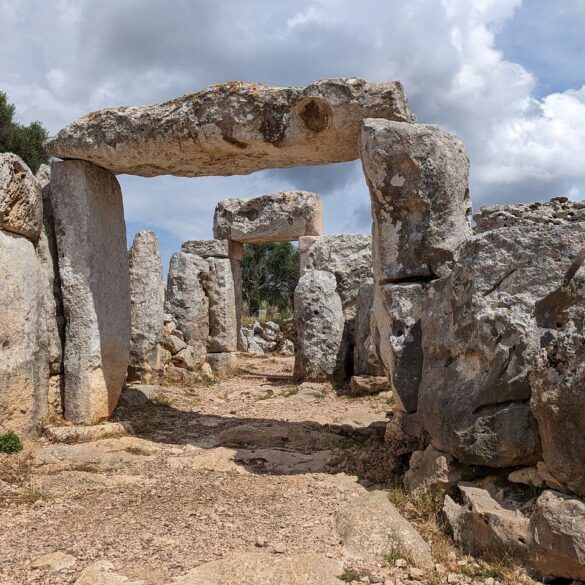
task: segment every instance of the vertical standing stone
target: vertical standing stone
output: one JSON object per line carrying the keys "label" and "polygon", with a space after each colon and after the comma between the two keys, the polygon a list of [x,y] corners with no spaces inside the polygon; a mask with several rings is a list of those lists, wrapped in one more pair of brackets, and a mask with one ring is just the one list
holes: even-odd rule
{"label": "vertical standing stone", "polygon": [[132,332],[131,338],[130,361],[128,376],[129,380],[139,380],[144,383],[160,382],[164,367],[163,341],[164,337],[164,296],[162,286],[163,273],[158,240],[153,231],[139,231],[135,237],[129,251],[129,258]]}
{"label": "vertical standing stone", "polygon": [[384,368],[379,355],[377,335],[375,328],[375,323],[373,307],[374,286],[372,278],[367,278],[360,285],[357,298],[357,306],[355,322],[354,370],[354,375],[385,376]]}
{"label": "vertical standing stone", "polygon": [[51,187],[66,326],[64,357],[65,393],[64,402],[66,419],[76,423],[94,423],[109,416],[116,405],[125,380],[129,357],[131,331],[129,273],[122,196],[119,184],[112,173],[85,161],[69,160],[53,164]]}
{"label": "vertical standing stone", "polygon": [[165,311],[173,316],[178,328],[183,334],[185,340],[191,348],[193,357],[199,366],[205,361],[207,350],[207,341],[209,334],[209,305],[205,290],[206,283],[209,272],[209,266],[206,260],[194,254],[182,252],[176,252],[171,258],[167,282],[167,289],[165,305]]}
{"label": "vertical standing stone", "polygon": [[236,289],[232,269],[232,261],[227,258],[208,258],[209,274],[207,281],[206,290],[209,303],[209,335],[207,343],[207,351],[211,353],[228,352],[233,352],[237,350],[238,326],[238,316],[236,304]]}

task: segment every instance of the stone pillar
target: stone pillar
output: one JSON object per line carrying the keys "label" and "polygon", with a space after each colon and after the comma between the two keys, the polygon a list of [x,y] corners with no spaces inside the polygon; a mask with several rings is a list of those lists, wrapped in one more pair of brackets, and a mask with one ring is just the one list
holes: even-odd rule
{"label": "stone pillar", "polygon": [[52,164],[51,188],[66,327],[64,358],[65,389],[64,394],[65,418],[76,423],[91,424],[109,417],[116,405],[125,380],[129,357],[131,331],[129,273],[122,196],[118,182],[112,173],[85,161],[68,160]]}
{"label": "stone pillar", "polygon": [[129,251],[129,257],[132,333],[128,377],[129,381],[139,381],[143,383],[159,383],[163,374],[165,353],[163,349],[164,337],[164,293],[162,288],[163,274],[158,239],[153,231],[139,231],[135,237]]}

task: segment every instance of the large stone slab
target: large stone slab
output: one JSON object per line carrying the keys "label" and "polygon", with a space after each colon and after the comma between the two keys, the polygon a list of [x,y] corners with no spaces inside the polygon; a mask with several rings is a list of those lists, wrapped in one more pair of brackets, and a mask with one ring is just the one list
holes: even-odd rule
{"label": "large stone slab", "polygon": [[[570,325],[566,315],[559,314],[551,300],[585,246],[585,232],[579,224],[557,226],[535,225],[496,229],[473,237],[461,246],[452,274],[429,285],[422,318],[424,364],[422,381],[419,392],[418,412],[437,449],[448,452],[463,462],[499,467],[537,463],[541,456],[539,426],[531,410],[530,400],[534,390],[529,376],[541,352],[541,345],[546,346],[554,337],[554,330]],[[576,414],[566,415],[566,422],[581,436],[582,423]],[[567,405],[569,410],[577,404],[567,391]],[[565,431],[562,425],[555,432],[560,439]],[[560,378],[554,393],[562,389],[564,382]],[[577,455],[570,465],[577,465]]]}
{"label": "large stone slab", "polygon": [[389,284],[376,286],[374,292],[374,317],[376,328],[379,353],[386,372],[392,383],[399,408],[407,412],[417,411],[419,388],[422,378],[423,362],[421,316],[423,303],[427,285],[418,283],[408,283],[406,284]]}
{"label": "large stone slab", "polygon": [[154,232],[145,230],[137,232],[129,251],[130,288],[131,308],[131,324],[132,328],[128,380],[146,383],[154,383],[160,381],[164,365],[162,347],[164,339],[164,310],[163,271],[158,240]]}
{"label": "large stone slab", "polygon": [[183,334],[185,340],[189,345],[199,366],[204,362],[207,351],[207,341],[209,334],[209,303],[204,289],[209,272],[209,265],[207,261],[197,255],[183,252],[176,252],[171,258],[167,281],[167,288],[165,304],[165,312],[172,316],[178,328]]}
{"label": "large stone slab", "polygon": [[358,135],[362,119],[368,116],[410,122],[412,117],[400,82],[377,83],[356,79],[341,79],[320,80],[304,88],[274,88],[259,84],[236,82],[215,85],[199,92],[153,106],[111,108],[86,115],[59,132],[48,144],[50,154],[57,157],[88,160],[113,172],[149,176],[168,174],[193,177],[197,176],[245,174],[264,169],[342,162],[358,158]]}
{"label": "large stone slab", "polygon": [[353,367],[355,375],[382,376],[386,375],[379,353],[379,338],[375,322],[373,306],[374,298],[374,284],[372,278],[366,278],[360,285],[358,290],[356,315],[354,329],[354,360]]}
{"label": "large stone slab", "polygon": [[208,258],[209,271],[205,287],[209,305],[209,335],[207,341],[207,351],[211,353],[233,352],[237,350],[239,326],[238,303],[237,295],[240,291],[235,282],[232,267],[233,262],[229,259],[219,258]]}
{"label": "large stone slab", "polygon": [[43,221],[43,214],[41,194],[41,187],[28,167],[20,157],[11,153],[0,153],[0,229],[24,236],[36,243],[41,232]]}
{"label": "large stone slab", "polygon": [[331,379],[345,366],[339,363],[339,356],[342,345],[345,321],[340,297],[336,292],[336,280],[334,274],[324,271],[314,270],[306,273],[300,278],[294,294],[294,314],[298,341],[295,345],[295,378],[299,380],[324,381]]}
{"label": "large stone slab", "polygon": [[226,239],[247,244],[296,240],[303,236],[317,236],[323,233],[322,206],[320,195],[303,191],[287,191],[274,193],[257,197],[238,199],[227,199],[220,201],[216,207],[214,217],[214,237],[218,239]]}
{"label": "large stone slab", "polygon": [[122,197],[120,187],[114,175],[104,169],[83,161],[65,161],[52,164],[51,196],[53,205],[63,300],[66,322],[66,336],[64,354],[65,396],[65,417],[72,422],[88,424],[97,422],[108,417],[116,405],[125,380],[129,357],[131,325],[128,257]]}
{"label": "large stone slab", "polygon": [[443,265],[451,260],[459,244],[471,235],[470,221],[471,207],[468,186],[469,163],[463,143],[456,137],[435,126],[403,123],[377,119],[364,120],[360,146],[363,168],[371,195],[373,224],[372,230],[374,277],[377,282],[386,282],[423,277],[431,278],[440,273]]}
{"label": "large stone slab", "polygon": [[243,256],[243,244],[230,240],[222,240],[214,239],[212,240],[191,240],[184,242],[181,246],[181,251],[197,255],[205,259],[210,258],[229,258],[238,260],[242,260]]}
{"label": "large stone slab", "polygon": [[48,382],[49,377],[47,343],[42,324],[43,318],[42,275],[33,244],[25,237],[0,230],[0,434],[9,430],[28,432],[34,428],[34,424],[46,415]]}

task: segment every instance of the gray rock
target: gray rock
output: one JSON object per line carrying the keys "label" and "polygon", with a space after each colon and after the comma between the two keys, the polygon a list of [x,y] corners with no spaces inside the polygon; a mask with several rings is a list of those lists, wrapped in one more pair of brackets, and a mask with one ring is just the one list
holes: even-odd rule
{"label": "gray rock", "polygon": [[163,344],[164,310],[164,297],[162,287],[162,266],[158,241],[153,231],[139,231],[135,236],[129,251],[130,286],[131,304],[131,338],[130,361],[128,372],[128,380],[154,384],[162,379],[164,364],[161,360],[163,355],[159,348]]}
{"label": "gray rock", "polygon": [[67,323],[64,356],[65,398],[65,418],[76,423],[91,424],[106,418],[111,414],[116,405],[125,380],[129,357],[131,325],[128,258],[122,198],[119,183],[110,172],[84,161],[62,161],[52,165],[51,193],[55,222],[64,310]]}
{"label": "gray rock", "polygon": [[374,279],[381,283],[416,277],[431,277],[444,274],[444,265],[450,262],[458,245],[471,235],[470,221],[471,207],[468,186],[469,163],[464,146],[459,139],[435,126],[403,123],[377,119],[366,119],[363,126],[360,144],[362,164],[371,195],[373,224],[372,230]]}
{"label": "gray rock", "polygon": [[45,417],[47,412],[47,397],[49,378],[47,338],[42,324],[43,316],[42,275],[33,244],[25,237],[0,230],[0,312],[1,316],[0,339],[0,422],[1,434],[9,430],[27,433],[33,431],[35,423]]}
{"label": "gray rock", "polygon": [[297,339],[294,374],[297,380],[324,381],[336,376],[344,366],[337,361],[342,345],[345,321],[340,297],[336,292],[336,280],[333,274],[323,271],[315,270],[306,273],[299,279],[294,296],[294,315],[297,332]]}
{"label": "gray rock", "polygon": [[248,341],[248,347],[247,349],[248,353],[257,354],[264,354],[264,350],[263,349],[258,343],[255,338],[250,338]]}
{"label": "gray rock", "polygon": [[392,381],[392,385],[397,399],[397,406],[408,413],[417,411],[419,388],[422,380],[423,362],[421,318],[423,302],[428,285],[416,283],[409,284],[389,284],[376,286],[374,290],[374,316],[380,356],[387,374]]}
{"label": "gray rock", "polygon": [[438,451],[430,444],[424,451],[415,451],[410,458],[409,469],[405,474],[403,481],[405,489],[410,493],[414,493],[422,491],[439,492],[440,491],[449,493],[453,491],[456,485],[460,482],[462,478],[451,455]]}
{"label": "gray rock", "polygon": [[389,500],[386,492],[374,491],[354,499],[340,508],[334,516],[335,529],[341,540],[347,555],[353,558],[368,560],[381,560],[388,554],[397,554],[406,559],[414,566],[424,569],[432,569],[434,565],[430,547],[407,520],[403,517]]}
{"label": "gray rock", "polygon": [[165,348],[169,351],[172,356],[176,354],[187,347],[187,343],[176,335],[172,334],[165,337],[164,341],[165,345]]}
{"label": "gray rock", "polygon": [[534,464],[541,458],[539,430],[529,403],[533,390],[529,376],[541,351],[540,346],[547,343],[557,325],[547,327],[544,311],[552,293],[559,288],[573,262],[585,245],[585,233],[579,224],[559,226],[536,226],[503,228],[475,236],[461,246],[451,275],[431,284],[426,299],[422,320],[424,363],[418,408],[424,426],[432,437],[435,446],[465,462],[499,467]]}
{"label": "gray rock", "polygon": [[236,304],[237,300],[236,296],[237,292],[232,271],[232,263],[231,259],[208,258],[209,271],[205,286],[205,291],[207,295],[209,306],[209,336],[207,342],[207,350],[212,353],[223,352],[233,352],[237,350],[239,323]]}
{"label": "gray rock", "polygon": [[41,192],[41,187],[28,167],[20,157],[11,153],[0,153],[0,229],[21,235],[36,243],[40,235],[43,223],[43,212]]}
{"label": "gray rock", "polygon": [[274,88],[263,85],[238,82],[215,85],[196,93],[153,106],[112,108],[86,115],[59,132],[48,144],[50,154],[57,157],[88,160],[113,172],[150,176],[172,174],[180,176],[199,176],[245,174],[268,168],[277,168],[346,161],[358,158],[358,135],[361,122],[366,116],[408,121],[412,119],[400,82],[377,83],[354,79],[330,79],[317,82],[304,88]]}
{"label": "gray rock", "polygon": [[185,341],[193,348],[198,361],[204,362],[207,351],[207,341],[209,334],[209,303],[204,288],[209,271],[209,265],[207,261],[193,254],[177,252],[171,258],[167,282],[167,291],[165,305],[165,311],[173,316],[179,330],[183,333]]}
{"label": "gray rock", "polygon": [[496,500],[493,491],[470,484],[460,484],[459,488],[463,497],[463,504],[459,505],[449,496],[445,497],[444,511],[448,521],[452,528],[455,541],[472,555],[510,556],[519,560],[526,560],[529,556],[529,519],[525,517],[513,503],[501,503]]}
{"label": "gray rock", "polygon": [[229,258],[238,260],[242,260],[243,254],[243,245],[236,241],[224,239],[215,239],[213,240],[192,240],[184,242],[181,246],[181,251],[187,253],[191,253],[199,256],[205,259],[210,258]]}
{"label": "gray rock", "polygon": [[303,236],[313,236],[322,234],[323,228],[321,199],[319,195],[303,191],[288,191],[273,193],[257,197],[238,199],[226,199],[219,202],[216,207],[214,217],[214,237],[218,239],[228,239],[247,244],[296,240]]}
{"label": "gray rock", "polygon": [[483,206],[473,217],[476,223],[474,231],[480,233],[503,227],[539,225],[545,224],[550,225],[564,225],[577,222],[585,222],[585,201],[570,201],[565,197],[556,197],[547,202],[537,202],[526,204],[493,205]]}
{"label": "gray rock", "polygon": [[570,579],[585,580],[585,503],[578,498],[552,491],[546,491],[541,494],[536,503],[535,510],[530,520],[531,544],[535,565],[544,576],[564,577]]}
{"label": "gray rock", "polygon": [[205,361],[205,354],[200,353],[202,349],[199,344],[193,345],[189,344],[184,348],[180,350],[171,357],[171,362],[174,366],[185,369],[192,372],[198,371]]}
{"label": "gray rock", "polygon": [[386,374],[378,351],[379,343],[379,338],[375,322],[373,306],[374,286],[372,278],[368,278],[360,283],[357,299],[357,306],[354,329],[354,340],[353,369],[355,375],[385,376]]}
{"label": "gray rock", "polygon": [[237,356],[233,353],[207,353],[207,361],[210,366],[214,376],[218,380],[234,376],[238,370],[238,361]]}

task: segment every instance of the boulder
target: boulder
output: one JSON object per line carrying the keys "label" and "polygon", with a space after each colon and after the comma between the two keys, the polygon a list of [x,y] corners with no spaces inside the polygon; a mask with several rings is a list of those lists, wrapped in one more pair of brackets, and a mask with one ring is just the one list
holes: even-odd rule
{"label": "boulder", "polygon": [[552,491],[545,491],[538,498],[530,522],[531,544],[535,565],[543,575],[579,580],[585,580],[585,503],[578,498]]}
{"label": "boulder", "polygon": [[289,556],[248,552],[230,554],[219,560],[202,564],[183,576],[175,580],[172,585],[239,585],[243,584],[266,585],[311,585],[317,583],[321,585],[343,585],[343,581],[338,578],[343,572],[343,565],[340,561],[313,554],[304,554]]}
{"label": "boulder", "polygon": [[335,275],[337,282],[336,292],[340,296],[346,319],[351,320],[355,318],[357,310],[357,298],[361,283],[372,276],[371,237],[367,235],[357,234],[338,234],[309,238],[304,238],[300,247],[301,253],[301,274],[314,270],[328,271]]}
{"label": "boulder", "polygon": [[165,348],[169,351],[172,356],[176,354],[187,347],[187,345],[184,340],[183,340],[178,336],[173,334],[169,334],[171,335],[165,336],[164,340]]}
{"label": "boulder", "polygon": [[463,505],[457,504],[450,496],[446,496],[443,510],[452,529],[455,541],[470,554],[477,556],[484,554],[496,558],[500,556],[510,556],[520,560],[527,560],[529,556],[529,519],[525,517],[514,503],[499,502],[495,499],[494,494],[487,489],[475,485],[462,483],[458,485],[463,498]]}
{"label": "boulder", "polygon": [[41,188],[31,171],[21,158],[11,153],[0,153],[0,229],[21,235],[36,243],[42,230],[43,220],[43,212]]}
{"label": "boulder", "polygon": [[471,207],[468,186],[469,163],[463,143],[456,137],[435,126],[411,124],[378,119],[366,119],[363,125],[360,142],[361,158],[372,201],[372,228],[374,279],[381,283],[417,278],[430,278],[444,274],[444,265],[452,260],[454,252],[461,243],[471,235],[470,219]]}
{"label": "boulder", "polygon": [[86,567],[79,575],[73,585],[145,585],[144,581],[140,580],[131,580],[127,577],[116,572],[113,564],[108,561],[97,561]]}
{"label": "boulder", "polygon": [[264,354],[264,349],[258,344],[257,340],[258,339],[254,337],[249,339],[248,342],[247,352],[249,353],[256,354]]}
{"label": "boulder", "polygon": [[378,350],[379,344],[378,334],[375,322],[373,306],[374,288],[373,278],[367,278],[359,285],[356,307],[356,315],[354,327],[354,344],[353,365],[354,375],[382,376],[386,375]]}
{"label": "boulder", "polygon": [[33,244],[27,238],[0,230],[0,312],[1,316],[0,343],[0,434],[9,430],[28,433],[32,431],[36,422],[44,418],[47,412],[47,397],[49,378],[47,338],[42,327],[43,314],[42,275]]}
{"label": "boulder", "polygon": [[151,106],[110,108],[84,116],[62,130],[48,142],[49,153],[56,157],[88,160],[113,172],[149,176],[163,175],[198,176],[246,174],[268,168],[279,168],[347,161],[358,158],[358,138],[361,121],[367,116],[410,122],[412,117],[400,82],[377,83],[356,79],[339,78],[319,81],[304,88],[275,88],[255,83],[233,82],[215,85],[199,92]]}
{"label": "boulder", "polygon": [[205,259],[210,258],[229,258],[242,261],[243,255],[243,245],[236,241],[224,239],[215,239],[211,240],[191,240],[184,242],[181,246],[181,251],[187,253],[191,253],[199,256]]}
{"label": "boulder", "polygon": [[173,365],[187,370],[193,372],[198,371],[205,361],[205,354],[200,353],[202,349],[200,345],[192,345],[190,344],[185,347],[173,355],[170,360]]}
{"label": "boulder", "polygon": [[207,341],[209,334],[209,303],[204,289],[209,271],[209,265],[207,261],[193,254],[181,252],[172,254],[167,281],[167,291],[165,303],[165,312],[171,314],[179,330],[183,333],[185,342],[192,347],[199,361],[204,362],[207,351]]}
{"label": "boulder", "polygon": [[452,492],[457,484],[462,479],[452,456],[447,453],[437,451],[431,444],[423,451],[415,451],[410,458],[409,470],[405,473],[403,481],[405,489],[411,493],[415,493],[419,491],[444,492]]}
{"label": "boulder", "polygon": [[407,284],[384,284],[376,286],[374,290],[374,318],[380,356],[395,393],[398,408],[407,412],[417,411],[419,388],[422,380],[423,362],[421,316],[427,285],[418,283]]}
{"label": "boulder", "polygon": [[162,266],[158,241],[154,231],[139,231],[135,236],[129,252],[130,287],[131,309],[131,337],[130,360],[128,375],[129,381],[139,381],[143,383],[153,383],[161,380],[164,366],[163,353],[159,350],[164,340],[164,296],[162,288]]}
{"label": "boulder", "polygon": [[390,390],[391,388],[390,382],[386,376],[369,376],[352,376],[350,380],[350,385],[349,385],[352,395],[357,396],[371,395]]}
{"label": "boulder", "polygon": [[238,361],[237,356],[233,353],[207,353],[207,361],[210,366],[215,379],[218,380],[234,376],[238,370]]}
{"label": "boulder", "polygon": [[374,491],[356,498],[342,506],[334,515],[334,524],[348,557],[366,560],[383,560],[386,555],[398,555],[406,559],[413,565],[422,569],[432,569],[434,565],[430,547],[407,520],[403,517],[389,500],[387,494],[381,491]]}
{"label": "boulder", "polygon": [[226,199],[219,202],[215,209],[213,230],[215,239],[228,239],[247,244],[296,240],[303,236],[320,235],[323,230],[321,199],[319,195],[304,191],[289,191],[273,193],[257,197],[238,199]]}
{"label": "boulder", "polygon": [[571,201],[566,197],[556,197],[547,202],[536,202],[527,204],[490,205],[481,207],[478,213],[474,214],[473,218],[476,224],[474,231],[480,233],[503,227],[544,225],[565,225],[577,222],[585,222],[585,201]]}
{"label": "boulder", "polygon": [[234,276],[232,272],[232,263],[231,259],[215,258],[207,258],[209,269],[205,285],[205,290],[209,305],[209,335],[207,341],[207,352],[232,352],[237,350],[239,323],[239,317],[237,309],[237,298],[238,290],[234,281]]}
{"label": "boulder", "polygon": [[[426,297],[422,317],[424,365],[418,404],[418,412],[437,449],[450,453],[463,462],[497,467],[529,465],[541,460],[541,448],[538,425],[531,409],[530,400],[535,386],[529,376],[541,353],[541,347],[554,338],[556,328],[572,327],[568,321],[546,322],[546,313],[553,318],[557,311],[546,309],[554,305],[551,294],[558,290],[585,243],[585,232],[579,224],[557,226],[533,225],[497,229],[477,235],[462,245],[450,276],[433,282]],[[582,428],[577,411],[567,418],[577,424],[575,437],[570,431],[571,444],[580,437],[577,429]],[[575,455],[571,465],[577,465],[580,455]],[[564,427],[551,432],[564,434]]]}
{"label": "boulder", "polygon": [[338,356],[342,345],[345,321],[340,297],[336,292],[336,278],[329,272],[315,270],[306,273],[299,279],[294,296],[294,313],[298,342],[296,346],[294,375],[297,380],[318,381],[325,381],[332,378],[343,368],[343,364],[339,364]]}
{"label": "boulder", "polygon": [[121,189],[114,175],[90,163],[72,160],[54,163],[52,167],[51,193],[55,222],[55,230],[59,253],[59,266],[64,310],[67,322],[64,355],[65,397],[65,417],[75,423],[92,424],[109,417],[116,405],[125,380],[129,358],[131,326],[128,256]]}

